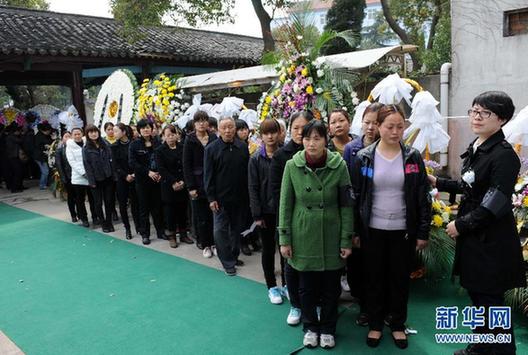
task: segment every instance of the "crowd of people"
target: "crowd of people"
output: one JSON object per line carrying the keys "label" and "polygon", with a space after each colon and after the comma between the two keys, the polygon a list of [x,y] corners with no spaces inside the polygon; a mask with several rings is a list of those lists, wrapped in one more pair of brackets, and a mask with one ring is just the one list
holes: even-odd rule
{"label": "crowd of people", "polygon": [[[279,305],[286,296],[292,304],[286,320],[289,325],[303,324],[305,347],[334,348],[340,293],[346,288],[357,300],[361,309],[355,323],[369,327],[366,342],[371,348],[379,346],[385,324],[390,327],[394,344],[403,350],[409,345],[405,328],[411,274],[416,251],[427,247],[431,218],[431,184],[440,189],[464,194],[458,218],[447,226],[448,235],[457,240],[456,269],[475,306],[503,305],[505,290],[525,285],[515,223],[508,201],[519,170],[519,158],[504,139],[501,128],[512,116],[514,108],[510,98],[502,92],[488,92],[476,97],[469,112],[472,128],[478,136],[464,156],[463,172],[475,170],[475,182],[459,182],[428,176],[420,152],[402,143],[406,116],[399,106],[374,103],[367,107],[362,118],[362,134],[356,137],[349,134],[351,120],[346,110],[336,109],[329,114],[328,124],[314,118],[310,111],[296,112],[286,120],[264,119],[256,132],[251,132],[246,122],[230,117],[222,117],[216,121],[200,110],[183,131],[173,124],[160,128],[144,118],[134,126],[106,123],[103,137],[98,127],[92,125],[62,133],[62,144],[56,152],[56,165],[68,195],[68,207],[73,221],[90,227],[85,203],[87,197],[93,225],[102,227],[103,232],[112,232],[117,219],[116,200],[127,240],[139,233],[144,245],[150,244],[151,218],[157,238],[167,240],[174,249],[180,243],[196,243],[205,258],[218,257],[227,275],[232,276],[245,264],[238,256],[262,250],[262,267],[270,302]],[[10,128],[5,139],[8,165],[13,173],[8,186],[14,193],[21,189],[18,145],[22,145],[19,128]],[[40,188],[46,187],[47,169],[41,147],[50,142],[48,127],[39,127],[34,156],[41,170]],[[458,354],[515,353],[514,341],[509,344],[474,344]],[[513,334],[512,329],[490,328],[478,327],[476,332]],[[276,278],[274,262],[278,245],[280,253],[280,287]],[[259,134],[261,145],[250,139],[250,133]],[[133,232],[129,218],[129,209],[135,228]]]}

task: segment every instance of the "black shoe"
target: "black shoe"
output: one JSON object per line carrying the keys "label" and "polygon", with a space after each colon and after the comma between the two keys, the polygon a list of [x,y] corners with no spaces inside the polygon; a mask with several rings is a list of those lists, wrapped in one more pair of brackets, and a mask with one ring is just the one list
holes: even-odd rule
{"label": "black shoe", "polygon": [[470,344],[464,349],[455,350],[454,355],[479,355],[485,353],[481,351],[478,351],[478,344]]}
{"label": "black shoe", "polygon": [[102,220],[98,218],[94,218],[93,220],[93,224],[94,226],[98,226],[102,224]]}
{"label": "black shoe", "polygon": [[90,224],[89,224],[88,220],[83,220],[82,222],[82,226],[88,228],[89,228]]}
{"label": "black shoe", "polygon": [[203,250],[204,248],[202,244],[198,242],[197,241],[196,245],[198,249]]}
{"label": "black shoe", "polygon": [[106,225],[103,225],[102,230],[104,233],[110,233],[111,231],[110,227]]}
{"label": "black shoe", "polygon": [[408,339],[396,339],[393,334],[392,336],[393,340],[396,346],[397,347],[401,349],[406,349],[408,346]]}
{"label": "black shoe", "polygon": [[142,243],[145,245],[149,245],[150,244],[150,240],[149,237],[143,237],[142,239]]}
{"label": "black shoe", "polygon": [[368,326],[368,314],[366,313],[360,313],[357,318],[356,320],[356,324],[363,327]]}
{"label": "black shoe", "polygon": [[228,276],[236,276],[237,273],[235,268],[227,268],[229,269],[225,269],[225,274]]}
{"label": "black shoe", "polygon": [[126,239],[129,240],[133,238],[132,235],[131,231],[130,229],[126,229],[125,236]]}
{"label": "black shoe", "polygon": [[245,244],[241,246],[241,251],[244,255],[249,256],[253,255],[252,254],[251,250],[250,250],[248,245]]}
{"label": "black shoe", "polygon": [[238,259],[237,260],[235,265],[241,267],[239,266],[244,266],[245,264],[242,260]]}
{"label": "black shoe", "polygon": [[71,218],[72,223],[77,223],[78,222],[78,218],[74,216],[74,217]]}
{"label": "black shoe", "polygon": [[110,232],[115,232],[115,231],[114,227],[111,223],[108,228]]}
{"label": "black shoe", "polygon": [[181,234],[183,235],[180,238],[180,242],[183,243],[190,244],[194,244],[194,241],[189,237],[185,234]]}
{"label": "black shoe", "polygon": [[379,337],[381,338],[371,338],[367,336],[366,343],[369,347],[374,348],[379,346],[382,336]]}
{"label": "black shoe", "polygon": [[250,243],[251,246],[254,252],[258,252],[261,251],[262,247],[260,242],[257,238],[256,240]]}
{"label": "black shoe", "polygon": [[160,239],[164,240],[168,240],[168,238],[163,232],[159,232],[158,234],[157,232],[157,238]]}

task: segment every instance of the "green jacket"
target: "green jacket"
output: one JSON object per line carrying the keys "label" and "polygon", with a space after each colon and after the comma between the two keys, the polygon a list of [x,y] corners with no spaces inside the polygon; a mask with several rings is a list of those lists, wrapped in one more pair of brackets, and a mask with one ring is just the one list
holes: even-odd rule
{"label": "green jacket", "polygon": [[344,267],[345,261],[340,258],[340,248],[351,248],[353,229],[353,209],[350,196],[350,180],[346,164],[339,154],[327,151],[327,158],[325,167],[313,171],[306,166],[305,151],[303,150],[294,155],[286,164],[283,176],[281,189],[278,228],[280,245],[292,245],[292,258],[288,261],[292,267],[299,271],[313,271],[336,270]]}

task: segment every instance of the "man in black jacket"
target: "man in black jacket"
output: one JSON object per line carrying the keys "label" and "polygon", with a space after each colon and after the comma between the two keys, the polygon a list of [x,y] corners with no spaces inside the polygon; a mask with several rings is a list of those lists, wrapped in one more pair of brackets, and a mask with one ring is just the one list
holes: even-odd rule
{"label": "man in black jacket", "polygon": [[218,124],[220,139],[216,140],[205,148],[204,167],[204,186],[210,207],[214,214],[214,237],[218,254],[227,275],[232,276],[236,275],[235,266],[242,266],[243,262],[238,259],[240,248],[240,234],[243,230],[247,218],[248,194],[248,168],[249,154],[246,144],[235,138],[236,128],[234,119],[230,117],[222,117]]}

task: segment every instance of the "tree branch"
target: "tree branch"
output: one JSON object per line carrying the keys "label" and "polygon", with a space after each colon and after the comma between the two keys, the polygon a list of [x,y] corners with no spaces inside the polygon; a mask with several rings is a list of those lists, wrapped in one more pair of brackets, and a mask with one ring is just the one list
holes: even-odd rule
{"label": "tree branch", "polygon": [[262,5],[262,0],[252,0],[253,7],[261,25],[261,29],[263,37],[264,43],[264,52],[270,52],[275,50],[275,43],[272,35],[271,28],[271,17],[264,8],[263,3]]}

